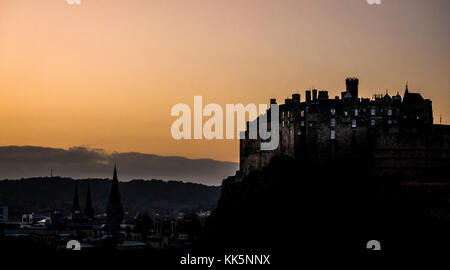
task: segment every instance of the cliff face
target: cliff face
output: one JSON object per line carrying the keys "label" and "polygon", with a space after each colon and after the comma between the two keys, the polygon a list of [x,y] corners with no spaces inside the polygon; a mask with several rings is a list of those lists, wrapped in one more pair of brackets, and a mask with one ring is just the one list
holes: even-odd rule
{"label": "cliff face", "polygon": [[[444,236],[444,228],[449,225],[448,214],[449,183],[440,183],[432,189],[424,187],[424,183],[411,185],[399,178],[387,177],[381,178],[371,173],[369,161],[363,159],[353,160],[351,164],[346,160],[318,166],[311,163],[299,162],[285,156],[273,158],[269,164],[260,171],[255,171],[242,179],[238,177],[230,177],[224,181],[218,206],[207,221],[206,233],[200,242],[202,246],[222,250],[241,248],[253,250],[266,250],[279,259],[296,259],[288,255],[322,252],[352,252],[361,253],[365,251],[367,241],[374,239],[379,240],[388,249],[422,248],[442,244],[449,239]],[[439,215],[433,215],[438,208]]]}
{"label": "cliff face", "polygon": [[403,132],[399,131],[393,132],[386,132],[378,131],[370,134],[371,140],[371,156],[373,160],[372,173],[380,177],[387,176],[403,176],[402,180],[428,182],[449,182],[448,169],[450,166],[450,126],[446,125],[434,125],[427,129],[417,130],[414,132]]}

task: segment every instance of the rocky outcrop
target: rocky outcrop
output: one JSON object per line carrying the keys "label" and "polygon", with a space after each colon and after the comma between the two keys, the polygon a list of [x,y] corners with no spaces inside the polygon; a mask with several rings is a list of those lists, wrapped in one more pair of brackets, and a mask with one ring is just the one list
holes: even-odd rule
{"label": "rocky outcrop", "polygon": [[275,157],[264,169],[256,171],[241,179],[239,175],[224,180],[218,205],[208,220],[205,235],[199,240],[199,246],[221,250],[264,250],[271,253],[280,260],[297,258],[295,254],[349,252],[364,253],[369,240],[376,239],[383,243],[387,249],[414,249],[432,246],[437,247],[449,239],[444,236],[445,227],[450,225],[445,213],[438,217],[432,215],[433,209],[448,209],[449,186],[441,183],[438,189],[442,200],[438,200],[428,193],[430,189],[412,191],[400,178],[381,178],[370,175],[369,162],[362,160],[355,160],[351,168],[343,162],[338,161],[322,166],[298,162],[286,156]]}

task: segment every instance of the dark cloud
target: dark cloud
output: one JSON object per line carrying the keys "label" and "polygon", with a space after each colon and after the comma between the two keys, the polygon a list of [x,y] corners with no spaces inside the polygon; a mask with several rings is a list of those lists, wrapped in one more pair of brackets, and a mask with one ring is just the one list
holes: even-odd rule
{"label": "dark cloud", "polygon": [[120,181],[125,181],[133,179],[150,179],[179,180],[218,186],[224,178],[233,174],[238,168],[238,164],[231,162],[223,162],[210,159],[191,159],[174,156],[162,156],[133,152],[108,154],[100,149],[94,149],[83,147],[74,147],[67,149],[52,148],[33,146],[0,146],[0,179],[16,179],[24,177],[49,176],[52,168],[55,175],[77,178],[111,178],[114,162],[117,162]]}

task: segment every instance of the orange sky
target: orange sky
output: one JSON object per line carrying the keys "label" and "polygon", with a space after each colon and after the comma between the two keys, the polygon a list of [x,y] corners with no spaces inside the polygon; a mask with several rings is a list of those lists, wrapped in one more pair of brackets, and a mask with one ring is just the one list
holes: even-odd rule
{"label": "orange sky", "polygon": [[370,6],[365,0],[255,1],[231,0],[224,1],[126,0],[83,0],[81,5],[68,5],[65,0],[0,0],[0,145],[37,145],[55,147],[86,146],[119,152],[132,151],[165,155],[178,155],[196,158],[204,157],[232,161],[238,161],[238,141],[175,141],[171,136],[170,127],[175,118],[170,116],[170,108],[177,103],[193,104],[193,95],[203,95],[203,103],[267,103],[272,96],[281,100],[297,91],[303,95],[305,89],[312,87],[329,90],[332,97],[345,88],[345,76],[354,75],[360,77],[360,94],[366,96],[388,89],[391,94],[402,91],[407,80],[412,91],[418,91],[433,101],[436,123],[442,113],[444,123],[450,123],[449,91],[450,87],[450,18],[450,0],[382,0],[382,5]]}

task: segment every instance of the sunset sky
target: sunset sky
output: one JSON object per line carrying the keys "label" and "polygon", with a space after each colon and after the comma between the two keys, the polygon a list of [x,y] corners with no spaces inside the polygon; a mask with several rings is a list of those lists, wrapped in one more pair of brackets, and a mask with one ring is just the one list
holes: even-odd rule
{"label": "sunset sky", "polygon": [[403,93],[407,80],[410,88],[433,101],[435,122],[439,124],[439,115],[443,116],[443,123],[450,124],[450,0],[382,0],[382,5],[368,5],[366,0],[255,1],[233,0],[182,0],[81,0],[81,5],[68,5],[66,0],[0,0],[0,145],[29,145],[66,148],[80,146],[103,149],[108,152],[136,152],[233,161],[238,161],[238,141],[177,140],[172,139],[170,127],[176,118],[170,116],[171,107],[178,103],[193,104],[194,95],[203,95],[203,103],[233,104],[266,103],[273,97],[281,101],[299,90],[304,100],[304,90],[313,87],[330,91],[332,98],[345,89],[345,76],[358,76],[360,80],[360,95],[370,97],[375,93]]}

